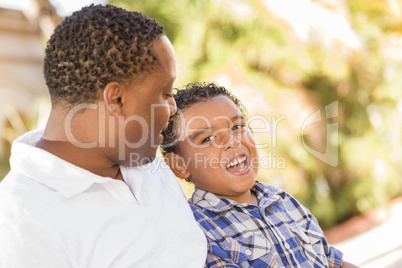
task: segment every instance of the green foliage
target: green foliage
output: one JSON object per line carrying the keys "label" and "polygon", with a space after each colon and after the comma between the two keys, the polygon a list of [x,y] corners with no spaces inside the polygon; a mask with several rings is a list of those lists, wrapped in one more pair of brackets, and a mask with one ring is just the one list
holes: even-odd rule
{"label": "green foliage", "polygon": [[[402,18],[391,14],[392,9],[383,1],[352,0],[345,2],[346,12],[337,14],[350,22],[352,30],[362,45],[358,48],[344,50],[344,44],[324,46],[321,38],[302,40],[293,34],[286,19],[276,19],[275,14],[267,12],[258,0],[242,1],[183,0],[123,1],[115,0],[111,3],[144,12],[163,24],[174,45],[178,60],[182,64],[180,85],[190,82],[215,79],[217,74],[224,73],[229,81],[229,87],[237,92],[256,90],[261,92],[267,107],[264,117],[286,115],[286,119],[279,123],[276,144],[260,150],[260,154],[264,156],[274,153],[277,158],[283,158],[286,164],[285,168],[272,167],[260,170],[258,179],[272,183],[284,188],[294,195],[312,211],[325,229],[352,216],[359,214],[402,194],[401,167],[402,111],[402,78],[399,74],[402,69],[402,58],[396,60],[386,56],[384,42],[394,35],[400,36]],[[339,111],[336,118],[306,128],[305,139],[307,146],[324,153],[326,140],[325,123],[338,123],[338,136],[330,134],[329,139],[334,144],[339,140],[339,163],[334,167],[322,162],[308,153],[301,140],[301,126],[308,116],[320,108],[324,117],[324,107],[337,100]],[[260,144],[268,142],[274,136],[256,135]],[[253,103],[253,92],[242,101]],[[326,7],[336,15],[337,10]],[[244,12],[239,12],[239,4]]]}
{"label": "green foliage", "polygon": [[8,153],[1,156],[0,157],[0,179],[4,178],[5,176],[8,172],[10,168],[9,161],[8,156],[9,158],[9,154]]}
{"label": "green foliage", "polygon": [[2,126],[2,131],[0,139],[1,146],[0,147],[0,181],[9,172],[10,168],[9,161],[12,142],[18,137],[30,130],[38,128],[39,124],[47,118],[49,113],[50,107],[50,102],[47,98],[39,97],[33,100],[33,111],[28,114],[19,112],[11,105],[7,105],[6,107],[2,107],[6,120],[5,126]]}
{"label": "green foliage", "polygon": [[[277,125],[276,131],[255,135],[258,143],[269,145],[260,149],[260,156],[270,160],[259,170],[258,180],[271,183],[287,190],[309,208],[325,229],[351,217],[365,212],[402,194],[402,93],[400,89],[402,84],[402,49],[396,45],[402,43],[402,15],[402,5],[398,1],[366,0],[345,0],[345,11],[340,12],[334,7],[323,7],[322,12],[331,12],[350,24],[352,33],[356,35],[361,45],[351,49],[340,41],[326,42],[325,34],[332,33],[330,28],[316,34],[314,38],[299,38],[290,26],[290,19],[278,18],[273,10],[269,12],[261,4],[264,0],[110,0],[110,3],[132,10],[143,12],[161,23],[175,48],[178,65],[178,86],[191,82],[215,80],[235,91],[246,105],[251,115],[261,115],[272,123],[272,118],[285,116]],[[329,143],[335,146],[339,142],[337,165],[332,166],[316,158],[306,150],[307,146],[318,152],[326,153],[326,123],[338,123],[338,132],[328,134]],[[338,100],[338,114],[335,118],[325,119],[324,107]],[[317,110],[321,110],[322,122],[310,125],[302,131],[305,120]],[[7,149],[16,133],[10,125],[5,143]],[[0,162],[0,171],[8,170],[6,154]],[[182,183],[188,194],[193,190],[191,185]],[[351,39],[346,37],[342,40],[346,43]],[[36,120],[27,118],[27,122]]]}

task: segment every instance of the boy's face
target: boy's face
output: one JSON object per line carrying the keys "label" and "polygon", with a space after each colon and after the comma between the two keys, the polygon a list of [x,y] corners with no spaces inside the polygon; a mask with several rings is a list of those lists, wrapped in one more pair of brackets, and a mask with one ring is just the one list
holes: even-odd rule
{"label": "boy's face", "polygon": [[242,195],[249,192],[254,183],[258,170],[258,154],[253,134],[248,126],[244,117],[232,100],[225,96],[217,96],[205,102],[198,103],[185,110],[183,114],[182,126],[184,130],[184,134],[180,140],[179,147],[180,154],[184,159],[187,170],[191,175],[190,179],[198,188],[236,201],[241,200]]}

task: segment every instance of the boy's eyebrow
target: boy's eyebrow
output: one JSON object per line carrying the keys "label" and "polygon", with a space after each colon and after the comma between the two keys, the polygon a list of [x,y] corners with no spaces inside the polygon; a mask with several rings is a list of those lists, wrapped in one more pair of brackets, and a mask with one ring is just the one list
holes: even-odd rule
{"label": "boy's eyebrow", "polygon": [[[198,130],[191,133],[190,138],[191,140],[195,140],[198,136],[215,128],[213,123],[210,127],[203,128]],[[232,121],[232,122],[238,119],[245,119],[245,118],[241,113],[240,115],[236,115],[229,119]],[[220,119],[222,119],[221,117]]]}
{"label": "boy's eyebrow", "polygon": [[200,129],[196,131],[195,131],[190,135],[190,139],[193,140],[194,140],[200,135],[206,132],[211,130],[212,128],[207,127],[209,128]]}
{"label": "boy's eyebrow", "polygon": [[237,119],[246,119],[244,115],[243,114],[239,114],[231,118],[232,122],[233,121]]}

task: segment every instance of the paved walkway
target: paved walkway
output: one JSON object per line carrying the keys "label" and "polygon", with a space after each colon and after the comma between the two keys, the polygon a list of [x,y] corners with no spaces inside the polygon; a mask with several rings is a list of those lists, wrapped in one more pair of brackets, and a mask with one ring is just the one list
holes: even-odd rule
{"label": "paved walkway", "polygon": [[[402,268],[402,197],[394,200],[386,206],[380,207],[365,215],[357,217],[326,232],[329,242],[335,246],[344,253],[344,259],[363,268]],[[351,235],[354,231],[354,235],[342,241],[338,241],[346,235]]]}

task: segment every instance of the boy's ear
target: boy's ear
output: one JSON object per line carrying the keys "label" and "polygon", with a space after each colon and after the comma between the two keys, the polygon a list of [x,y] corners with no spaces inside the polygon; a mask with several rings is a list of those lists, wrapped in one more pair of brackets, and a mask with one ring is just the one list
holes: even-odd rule
{"label": "boy's ear", "polygon": [[183,158],[180,156],[174,153],[167,153],[164,158],[164,159],[166,163],[171,169],[176,176],[177,177],[184,179],[187,179],[191,175],[187,168],[186,164]]}
{"label": "boy's ear", "polygon": [[254,134],[253,132],[253,128],[252,130],[251,126],[248,125],[248,127],[252,134]]}
{"label": "boy's ear", "polygon": [[123,85],[117,82],[109,82],[105,87],[103,93],[103,98],[105,102],[107,110],[114,115],[118,116],[123,115],[124,115],[124,111],[122,101],[123,97],[124,87]]}

